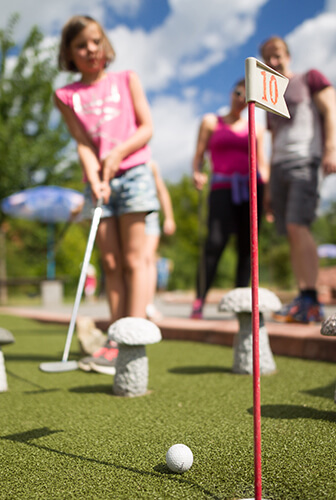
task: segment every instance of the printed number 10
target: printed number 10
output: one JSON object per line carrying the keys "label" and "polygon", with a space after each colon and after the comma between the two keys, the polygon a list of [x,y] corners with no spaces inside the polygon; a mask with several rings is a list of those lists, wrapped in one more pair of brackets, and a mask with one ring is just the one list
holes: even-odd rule
{"label": "printed number 10", "polygon": [[[278,88],[277,81],[274,75],[271,75],[269,81],[270,82],[267,82],[267,76],[270,74],[265,71],[261,71],[261,74],[263,78],[263,93],[262,100],[268,102],[268,93],[270,99],[274,106],[278,101]],[[268,89],[267,87],[267,83],[269,84],[268,85]]]}

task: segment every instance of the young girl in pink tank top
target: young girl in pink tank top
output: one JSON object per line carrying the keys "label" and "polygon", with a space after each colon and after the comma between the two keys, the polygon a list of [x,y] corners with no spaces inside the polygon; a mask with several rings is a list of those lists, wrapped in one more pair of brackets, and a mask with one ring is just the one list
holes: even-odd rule
{"label": "young girl in pink tank top", "polygon": [[[95,205],[100,198],[104,199],[103,214],[97,233],[97,243],[100,250],[105,275],[106,289],[112,322],[124,316],[145,317],[146,297],[142,290],[146,287],[145,244],[145,215],[159,208],[153,176],[147,164],[150,159],[149,141],[152,135],[152,123],[149,105],[138,77],[134,72],[109,73],[105,68],[115,58],[115,53],[102,27],[93,19],[87,16],[73,16],[63,28],[59,53],[59,69],[81,74],[80,80],[55,91],[55,102],[77,144],[77,149],[86,184],[86,209]],[[108,345],[90,359],[83,360],[81,368],[112,373],[117,351]],[[97,366],[102,356],[101,367]]]}

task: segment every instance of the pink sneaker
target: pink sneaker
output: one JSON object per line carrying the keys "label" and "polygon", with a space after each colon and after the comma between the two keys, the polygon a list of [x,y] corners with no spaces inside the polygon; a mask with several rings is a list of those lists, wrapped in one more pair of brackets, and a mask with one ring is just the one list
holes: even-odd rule
{"label": "pink sneaker", "polygon": [[203,315],[202,308],[203,310],[204,301],[201,299],[195,299],[192,305],[192,313],[191,311],[190,319],[203,319]]}
{"label": "pink sneaker", "polygon": [[[108,340],[105,345],[93,354],[92,356],[88,356],[80,360],[78,363],[79,368],[87,372],[92,371],[98,371],[101,373],[115,374],[115,365],[118,354],[118,347],[116,343]],[[98,370],[97,367],[102,367]]]}

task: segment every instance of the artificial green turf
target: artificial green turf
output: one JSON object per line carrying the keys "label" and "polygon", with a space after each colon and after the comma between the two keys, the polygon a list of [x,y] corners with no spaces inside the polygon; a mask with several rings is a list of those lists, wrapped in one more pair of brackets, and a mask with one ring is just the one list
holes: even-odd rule
{"label": "artificial green turf", "polygon": [[[113,377],[79,371],[50,374],[39,371],[39,362],[61,360],[67,331],[66,327],[6,316],[0,316],[0,326],[11,330],[17,342],[4,348],[9,391],[0,394],[0,444],[1,448],[0,491],[1,499],[220,499],[250,498],[254,496],[252,377],[231,374],[232,350],[226,347],[189,342],[163,341],[147,348],[150,370],[149,395],[131,399],[116,397],[111,394]],[[279,373],[261,378],[263,499],[294,500],[336,499],[335,457],[336,451],[336,407],[333,400],[336,373],[335,364],[280,357],[275,357]],[[189,471],[181,475],[170,472],[165,465],[165,453],[174,443],[183,443],[190,447],[194,455],[194,464]],[[77,345],[74,338],[70,359],[78,359]]]}

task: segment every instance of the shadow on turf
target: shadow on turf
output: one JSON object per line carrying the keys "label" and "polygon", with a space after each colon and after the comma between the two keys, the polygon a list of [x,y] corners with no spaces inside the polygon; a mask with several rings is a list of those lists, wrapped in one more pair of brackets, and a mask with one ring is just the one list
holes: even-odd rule
{"label": "shadow on turf", "polygon": [[[59,353],[59,355],[47,356],[39,354],[40,355],[30,354],[11,354],[6,352],[6,358],[5,356],[6,361],[28,361],[28,362],[32,361],[36,362],[51,361],[60,361],[62,357],[62,352]],[[76,353],[76,357],[78,357],[78,353]],[[73,353],[70,353],[71,358]]]}
{"label": "shadow on turf", "polygon": [[315,389],[306,390],[301,392],[304,393],[314,396],[329,399],[334,399],[335,386],[336,382],[334,382],[324,386],[315,388]]}
{"label": "shadow on turf", "polygon": [[23,443],[34,448],[51,452],[61,456],[93,463],[100,465],[112,467],[124,470],[145,476],[159,477],[159,474],[165,474],[169,480],[190,485],[197,488],[209,497],[215,500],[220,500],[220,498],[200,485],[190,480],[183,478],[180,474],[170,471],[166,465],[166,464],[161,463],[153,467],[154,472],[142,470],[117,464],[110,462],[65,452],[45,446],[32,443],[31,440],[40,438],[64,431],[62,430],[51,430],[47,427],[43,427],[19,433],[4,436],[0,436],[0,439]]}
{"label": "shadow on turf", "polygon": [[98,384],[90,386],[82,386],[76,387],[69,389],[69,392],[77,393],[81,394],[100,393],[112,395],[112,382],[109,384]]}
{"label": "shadow on turf", "polygon": [[186,366],[184,367],[180,367],[172,368],[167,371],[170,373],[184,375],[194,375],[214,373],[232,373],[232,369],[220,366]]}
{"label": "shadow on turf", "polygon": [[24,382],[30,386],[37,388],[34,390],[26,391],[22,391],[26,394],[39,394],[47,392],[51,392],[60,391],[58,390],[60,389],[56,388],[47,389],[39,384],[38,384],[18,375],[7,369],[6,371],[8,375],[18,380],[20,380]]}
{"label": "shadow on turf", "polygon": [[[296,405],[261,405],[261,416],[266,418],[281,419],[303,419],[322,420],[331,422],[336,423],[336,411],[317,410],[317,409],[309,407]],[[249,408],[248,412],[253,415],[253,408]]]}

